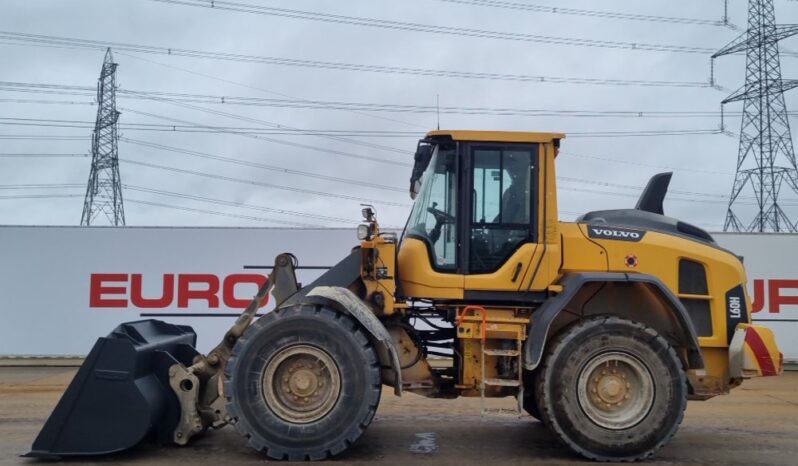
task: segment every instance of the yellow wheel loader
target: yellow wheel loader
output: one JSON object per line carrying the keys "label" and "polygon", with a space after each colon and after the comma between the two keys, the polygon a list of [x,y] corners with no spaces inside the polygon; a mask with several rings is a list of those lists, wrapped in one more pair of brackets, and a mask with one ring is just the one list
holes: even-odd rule
{"label": "yellow wheel loader", "polygon": [[[564,445],[585,458],[603,461],[645,460],[671,439],[680,424],[688,399],[704,400],[725,393],[749,377],[779,375],[783,360],[770,329],[752,324],[742,258],[720,247],[705,230],[662,214],[670,172],[652,177],[634,209],[588,212],[572,223],[558,220],[555,162],[564,134],[523,132],[431,131],[418,144],[409,190],[415,202],[402,235],[381,231],[372,207],[363,208],[364,223],[356,230],[360,242],[347,257],[308,286],[299,286],[295,275],[296,259],[289,253],[278,255],[269,278],[217,347],[205,356],[196,350],[193,329],[150,319],[124,324],[96,343],[27,455],[53,458],[111,453],[132,447],[146,439],[183,445],[208,429],[232,423],[254,449],[273,459],[318,460],[335,456],[354,444],[374,418],[384,384],[400,396],[407,392],[429,397],[516,397],[519,409],[540,420]],[[270,293],[277,308],[256,320],[254,312]],[[431,366],[430,357],[443,358]]]}

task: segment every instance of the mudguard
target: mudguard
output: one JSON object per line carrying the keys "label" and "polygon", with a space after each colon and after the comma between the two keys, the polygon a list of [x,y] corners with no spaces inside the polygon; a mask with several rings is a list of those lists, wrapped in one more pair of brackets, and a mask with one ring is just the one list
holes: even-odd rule
{"label": "mudguard", "polygon": [[363,327],[368,334],[371,341],[375,344],[381,365],[392,369],[395,373],[394,384],[394,389],[397,396],[401,396],[402,390],[402,384],[401,367],[397,351],[387,329],[367,305],[349,289],[335,286],[317,286],[310,290],[303,301],[321,303],[330,306],[355,318]]}
{"label": "mudguard", "polygon": [[567,273],[558,283],[564,288],[562,292],[546,301],[533,315],[528,326],[528,336],[524,349],[524,369],[533,370],[540,364],[550,327],[561,310],[575,297],[577,293],[586,283],[595,282],[637,282],[652,285],[670,305],[670,310],[680,326],[683,333],[682,338],[686,345],[689,369],[699,369],[704,368],[704,360],[694,327],[687,311],[679,300],[667,286],[658,278],[649,274],[606,272]]}
{"label": "mudguard", "polygon": [[150,436],[163,443],[170,443],[180,415],[180,408],[177,398],[169,385],[168,367],[177,363],[189,365],[197,352],[194,348],[196,335],[190,327],[169,324],[158,320],[143,320],[120,325],[106,337],[98,339],[34,442],[31,451],[23,456],[43,458],[107,454],[131,448]]}

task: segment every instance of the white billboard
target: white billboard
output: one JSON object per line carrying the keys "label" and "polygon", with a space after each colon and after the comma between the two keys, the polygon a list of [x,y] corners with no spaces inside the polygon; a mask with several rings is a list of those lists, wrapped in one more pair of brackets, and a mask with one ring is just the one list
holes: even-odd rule
{"label": "white billboard", "polygon": [[[357,242],[352,229],[213,228],[105,228],[0,226],[0,355],[27,356],[52,356],[85,355],[98,337],[106,335],[121,322],[151,318],[193,326],[198,335],[198,347],[203,353],[216,344],[264,279],[275,256],[283,252],[295,253],[299,261],[298,280],[306,284],[344,257]],[[745,257],[755,320],[774,329],[786,360],[798,359],[798,235],[715,234],[720,245]]]}
{"label": "white billboard", "polygon": [[713,236],[719,245],[743,257],[748,279],[748,293],[752,300],[752,317],[755,323],[768,326],[774,330],[777,340],[786,360],[793,362],[798,361],[798,234],[713,233]]}
{"label": "white billboard", "polygon": [[290,252],[297,256],[300,266],[297,275],[300,282],[308,283],[348,254],[357,241],[355,231],[350,229],[302,229],[212,228],[12,227],[0,227],[0,315],[4,316],[0,330],[0,355],[86,355],[99,336],[105,336],[121,322],[151,318],[193,326],[198,336],[198,347],[203,353],[217,344],[240,310],[248,304],[278,253]]}

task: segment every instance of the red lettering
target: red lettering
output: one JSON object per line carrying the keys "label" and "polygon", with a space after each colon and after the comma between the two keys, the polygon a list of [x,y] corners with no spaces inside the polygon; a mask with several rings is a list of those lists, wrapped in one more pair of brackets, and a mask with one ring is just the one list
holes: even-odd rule
{"label": "red lettering", "polygon": [[[221,300],[227,308],[244,309],[251,301],[250,296],[240,297],[236,295],[238,284],[258,289],[265,283],[268,277],[260,274],[237,273],[221,278],[213,274],[179,274],[169,273],[163,274],[161,291],[147,297],[144,296],[144,278],[142,273],[126,274],[97,273],[90,275],[90,308],[127,308],[128,306],[145,309],[158,308],[162,309],[175,305],[179,308],[188,308],[192,300],[203,300],[208,308],[219,308]],[[266,295],[258,307],[264,307],[269,301],[269,295]]]}
{"label": "red lettering", "polygon": [[[265,283],[267,277],[257,274],[231,274],[223,281],[223,301],[226,306],[232,308],[246,308],[253,298],[239,299],[235,297],[235,286],[239,284],[246,283],[255,284],[258,289]],[[259,305],[261,307],[265,306],[268,302],[268,293]]]}
{"label": "red lettering", "polygon": [[[220,286],[218,277],[211,274],[181,274],[178,278],[178,308],[187,308],[189,300],[196,299],[202,299],[207,301],[209,308],[219,308],[219,300],[217,296]],[[206,285],[206,289],[196,290],[198,289],[191,289],[191,283]]]}
{"label": "red lettering", "polygon": [[128,304],[127,299],[119,299],[105,298],[104,295],[124,295],[127,290],[125,286],[106,286],[103,282],[127,282],[128,278],[128,274],[91,274],[90,279],[90,307],[95,308],[97,307],[126,308]]}
{"label": "red lettering", "polygon": [[790,305],[798,305],[798,296],[784,296],[780,293],[783,288],[798,288],[798,280],[776,279],[771,279],[769,282],[769,291],[768,295],[769,305],[769,311],[772,313],[779,313],[781,304]]}
{"label": "red lettering", "polygon": [[764,290],[764,280],[760,279],[754,279],[753,282],[753,290],[752,313],[760,312],[764,307],[765,303]]}
{"label": "red lettering", "polygon": [[133,306],[140,308],[166,308],[172,304],[174,293],[174,274],[163,274],[163,283],[162,294],[160,298],[144,298],[142,295],[142,274],[131,274],[130,300]]}

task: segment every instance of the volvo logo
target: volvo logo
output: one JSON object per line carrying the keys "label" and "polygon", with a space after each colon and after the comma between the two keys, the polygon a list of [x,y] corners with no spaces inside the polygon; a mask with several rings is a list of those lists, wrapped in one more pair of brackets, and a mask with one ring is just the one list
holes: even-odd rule
{"label": "volvo logo", "polygon": [[619,228],[589,226],[588,229],[589,237],[592,238],[609,239],[625,241],[640,241],[646,233],[643,231]]}

